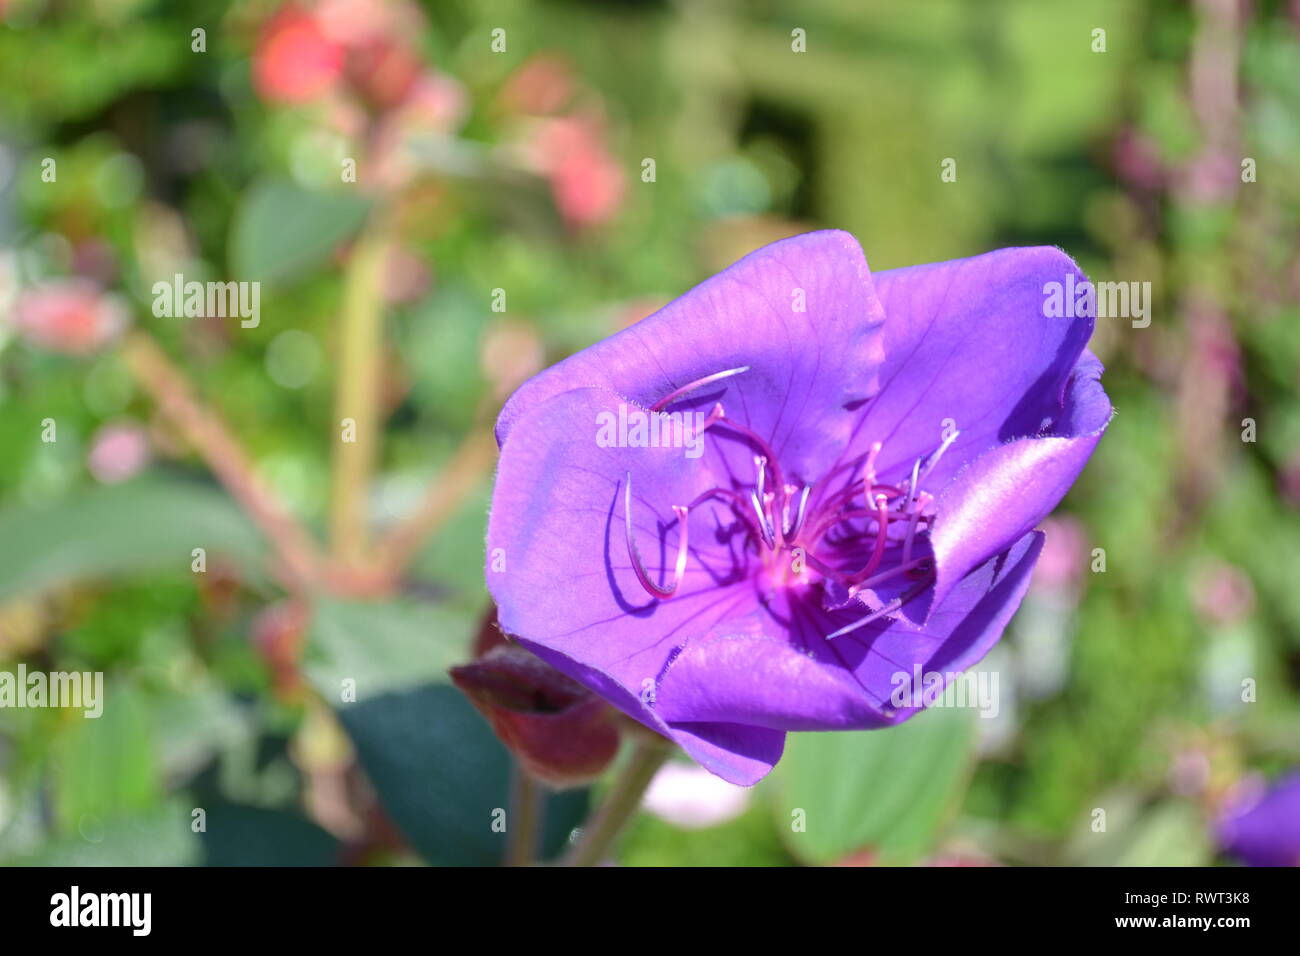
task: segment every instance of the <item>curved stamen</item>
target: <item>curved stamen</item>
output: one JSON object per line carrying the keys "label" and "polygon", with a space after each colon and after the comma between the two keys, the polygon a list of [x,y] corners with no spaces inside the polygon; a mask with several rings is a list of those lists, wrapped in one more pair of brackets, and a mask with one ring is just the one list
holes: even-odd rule
{"label": "curved stamen", "polygon": [[927,565],[931,560],[928,556],[919,557],[907,563],[903,563],[874,575],[860,582],[854,583],[850,575],[838,571],[828,566],[811,554],[805,554],[806,563],[825,577],[836,581],[846,586],[851,597],[857,595],[860,591],[873,588],[899,575],[912,572]]}
{"label": "curved stamen", "polygon": [[808,550],[804,555],[804,559],[808,566],[819,572],[822,576],[834,580],[847,587],[851,587],[852,582],[850,576],[844,573],[837,571],[824,563]]}
{"label": "curved stamen", "polygon": [[919,457],[914,463],[907,489],[907,500],[906,504],[909,510],[917,495],[919,470],[921,465],[921,460]]}
{"label": "curved stamen", "polygon": [[938,463],[944,453],[955,441],[960,435],[960,431],[955,431],[945,439],[940,446],[930,458],[925,465],[918,478],[918,481],[924,481]]}
{"label": "curved stamen", "polygon": [[758,497],[756,492],[751,492],[751,504],[757,517],[763,541],[770,551],[775,548],[775,536],[763,506]]}
{"label": "curved stamen", "polygon": [[882,443],[878,441],[873,443],[869,450],[864,467],[864,500],[869,505],[873,500],[873,486],[875,479],[875,461],[882,447]]}
{"label": "curved stamen", "polygon": [[902,563],[858,583],[852,590],[855,593],[860,590],[872,588],[898,575],[912,571],[928,563],[930,559],[926,556]]}
{"label": "curved stamen", "polygon": [[919,582],[909,591],[866,616],[826,636],[826,641],[858,629],[869,624],[883,616],[893,613],[918,595],[934,581],[932,575]]}
{"label": "curved stamen", "polygon": [[694,381],[677,389],[651,406],[650,411],[655,412],[661,411],[665,407],[688,393],[713,382],[727,378],[750,370],[750,366],[744,366],[715,373]]}
{"label": "curved stamen", "polygon": [[[856,483],[852,483],[845,488],[829,497],[819,510],[832,510],[847,504],[854,499],[862,488]],[[891,499],[903,495],[903,489],[898,486],[873,482],[873,494],[884,493]],[[868,498],[868,504],[872,499]]]}
{"label": "curved stamen", "polygon": [[646,572],[636,545],[633,527],[632,510],[632,474],[627,471],[624,497],[626,542],[633,569],[639,582],[646,591],[656,598],[667,599],[676,592],[684,576],[687,556],[688,528],[687,516],[689,509],[685,506],[673,506],[673,511],[678,515],[679,533],[678,551],[672,583],[666,587],[655,584]]}
{"label": "curved stamen", "polygon": [[912,507],[906,534],[904,539],[902,560],[905,564],[910,560],[913,543],[918,521],[921,517],[921,512],[933,501],[933,497],[927,492],[920,492],[912,501]]}
{"label": "curved stamen", "polygon": [[756,541],[762,538],[762,534],[748,510],[748,502],[743,496],[734,490],[720,487],[715,487],[702,492],[687,506],[688,510],[693,510],[705,501],[712,497],[721,497],[729,500],[733,508],[733,512],[738,519],[742,520]]}
{"label": "curved stamen", "polygon": [[[750,429],[729,418],[721,413],[715,424],[726,426],[739,433],[753,443],[755,447],[766,460],[767,467],[771,470],[773,479],[772,484],[778,491],[778,495],[783,495],[784,482],[778,459],[767,442]],[[777,510],[779,512],[784,502],[780,499]],[[720,403],[716,410],[721,409]]]}
{"label": "curved stamen", "polygon": [[[648,593],[661,600],[675,595],[684,579],[688,556],[689,513],[710,498],[719,498],[729,504],[733,517],[742,523],[757,551],[765,549],[778,555],[797,544],[811,568],[847,589],[850,597],[904,574],[916,584],[907,593],[827,638],[833,638],[852,631],[898,609],[934,580],[933,559],[924,555],[913,559],[918,533],[933,528],[936,515],[924,513],[936,499],[920,487],[958,435],[954,432],[927,458],[916,458],[908,476],[896,484],[877,483],[876,465],[883,444],[874,441],[861,461],[861,477],[819,500],[811,493],[820,485],[784,484],[779,461],[768,442],[747,426],[727,418],[722,403],[716,403],[694,432],[699,435],[714,425],[725,425],[752,446],[755,471],[751,488],[713,487],[698,494],[690,504],[672,506],[680,531],[672,577],[661,585],[652,580],[637,549],[632,514],[632,475],[628,471],[624,493],[626,546],[637,580]],[[837,548],[848,542],[858,547],[869,534],[874,538],[866,564],[855,572],[834,569],[810,552],[826,539]],[[750,369],[746,366],[707,376],[677,390],[652,407],[657,412],[692,390]],[[864,524],[846,527],[841,535],[828,537],[837,526],[856,521]],[[890,537],[890,525],[904,525],[904,535]],[[888,552],[892,566],[881,571]],[[859,493],[864,497],[863,507],[854,505]]]}
{"label": "curved stamen", "polygon": [[886,499],[884,495],[878,495],[876,500],[877,504],[877,514],[878,530],[873,552],[866,566],[856,574],[852,576],[853,582],[857,583],[869,577],[878,567],[883,557],[888,541],[888,531],[889,525]]}
{"label": "curved stamen", "polygon": [[788,540],[794,540],[797,536],[803,525],[806,515],[806,510],[812,486],[806,485],[802,489],[795,517],[792,523],[789,519],[789,507],[785,509],[786,524],[785,533]]}
{"label": "curved stamen", "polygon": [[[833,516],[833,520],[828,527],[834,527],[834,525],[845,521],[864,518],[877,519],[880,512],[864,509],[855,509],[850,511],[840,512]],[[888,521],[894,523],[912,520],[914,516],[903,511],[888,511],[886,515]],[[932,516],[918,514],[915,517],[921,520],[929,521]]]}

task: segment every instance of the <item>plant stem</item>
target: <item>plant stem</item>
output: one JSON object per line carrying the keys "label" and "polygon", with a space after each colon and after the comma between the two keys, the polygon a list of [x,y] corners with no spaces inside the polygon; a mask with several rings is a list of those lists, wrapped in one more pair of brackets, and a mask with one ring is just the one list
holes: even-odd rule
{"label": "plant stem", "polygon": [[[368,498],[371,475],[379,446],[379,414],[383,303],[383,281],[389,249],[384,215],[378,214],[368,229],[361,235],[352,249],[346,274],[340,338],[338,344],[338,376],[333,427],[341,430],[335,437],[330,508],[330,529],[333,554],[345,564],[358,564],[364,559],[368,545]],[[350,418],[353,434],[349,436],[342,423]]]}
{"label": "plant stem", "polygon": [[153,340],[144,332],[134,332],[123,343],[122,357],[138,383],[152,398],[163,415],[172,422],[268,539],[277,552],[289,589],[301,592],[312,588],[318,569],[319,559],[315,542],[258,478],[246,453],[216,412],[202,404],[194,394],[188,381]]}
{"label": "plant stem", "polygon": [[658,770],[671,752],[671,744],[661,736],[638,735],[634,751],[609,794],[588,823],[582,829],[578,840],[563,862],[564,866],[581,867],[597,865],[608,856],[616,840],[639,806],[643,794]]}
{"label": "plant stem", "polygon": [[489,473],[496,456],[496,446],[489,429],[473,431],[456,450],[426,492],[419,506],[412,514],[393,526],[376,545],[377,565],[383,573],[393,577],[399,575],[425,542],[456,510],[471,493],[478,489]]}
{"label": "plant stem", "polygon": [[506,866],[529,866],[533,864],[542,826],[545,792],[537,780],[516,761],[513,772],[513,782],[506,857]]}

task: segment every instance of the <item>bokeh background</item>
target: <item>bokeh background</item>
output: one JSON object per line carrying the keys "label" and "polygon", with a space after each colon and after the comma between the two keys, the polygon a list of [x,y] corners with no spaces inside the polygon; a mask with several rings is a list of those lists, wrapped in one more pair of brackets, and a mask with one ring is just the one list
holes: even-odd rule
{"label": "bokeh background", "polygon": [[[1000,674],[998,717],[938,709],[892,731],[792,737],[783,764],[752,792],[731,788],[680,762],[663,771],[617,855],[623,864],[1233,864],[1218,829],[1300,758],[1300,3],[1225,0],[916,2],[681,0],[199,2],[195,0],[0,0],[0,669],[103,671],[107,698],[98,721],[69,710],[0,709],[0,863],[492,864],[503,855],[492,811],[509,805],[510,756],[446,677],[484,628],[483,535],[494,459],[489,427],[504,397],[530,373],[637,320],[758,245],[827,225],[855,233],[875,270],[1029,244],[1060,245],[1095,279],[1153,283],[1150,327],[1102,319],[1093,342],[1118,414],[1086,473],[1053,518],[1031,593],[985,669]],[[261,282],[260,321],[154,315],[153,282],[186,279]],[[546,853],[559,851],[593,795],[580,788],[547,799]],[[341,441],[341,418],[355,418],[361,440]],[[339,700],[342,680],[357,681],[357,701]]]}

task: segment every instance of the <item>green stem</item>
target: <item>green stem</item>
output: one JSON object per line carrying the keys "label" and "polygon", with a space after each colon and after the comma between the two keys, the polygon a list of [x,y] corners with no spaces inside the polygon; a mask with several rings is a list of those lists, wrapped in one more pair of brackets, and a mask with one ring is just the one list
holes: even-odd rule
{"label": "green stem", "polygon": [[666,739],[656,736],[639,738],[632,755],[609,794],[586,826],[582,829],[578,840],[563,862],[564,866],[582,867],[597,865],[608,856],[616,840],[639,806],[643,794],[658,770],[671,752],[671,745]]}
{"label": "green stem", "polygon": [[[343,311],[338,346],[338,378],[334,420],[335,438],[330,515],[331,537],[335,556],[349,564],[360,563],[368,549],[367,499],[372,469],[378,450],[383,304],[383,277],[389,249],[384,216],[378,215],[352,248],[345,279]],[[343,419],[354,421],[355,441],[343,441],[340,431]]]}
{"label": "green stem", "polygon": [[545,793],[540,783],[517,762],[514,767],[514,774],[506,857],[506,866],[533,866],[542,824]]}

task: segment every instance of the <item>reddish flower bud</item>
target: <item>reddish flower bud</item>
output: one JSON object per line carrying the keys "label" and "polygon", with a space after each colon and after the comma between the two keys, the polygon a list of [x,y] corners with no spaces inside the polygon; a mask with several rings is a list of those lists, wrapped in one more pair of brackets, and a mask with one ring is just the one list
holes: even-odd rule
{"label": "reddish flower bud", "polygon": [[592,116],[573,116],[542,121],[530,143],[534,164],[549,180],[554,201],[563,219],[574,229],[603,224],[614,215],[622,201],[626,184],[621,168],[606,147],[600,122]]}
{"label": "reddish flower bud", "polygon": [[296,104],[313,100],[330,90],[342,77],[346,48],[326,34],[318,20],[309,12],[291,3],[280,8],[264,27],[253,56],[253,79],[259,94],[268,101]]}
{"label": "reddish flower bud", "polygon": [[348,58],[347,72],[351,85],[367,103],[379,110],[391,109],[402,103],[416,86],[421,76],[422,66],[419,56],[402,42],[391,38],[384,38],[373,42],[353,47]]}
{"label": "reddish flower bud", "polygon": [[604,701],[518,645],[506,644],[495,647],[473,663],[450,670],[453,681],[490,723],[494,731],[533,776],[557,789],[583,785],[598,776],[614,758],[620,741],[614,713]]}
{"label": "reddish flower bud", "polygon": [[517,69],[506,82],[500,95],[501,102],[509,111],[532,115],[554,114],[565,108],[575,97],[578,86],[572,67],[566,59],[556,55],[544,53],[531,58]]}
{"label": "reddish flower bud", "polygon": [[87,355],[102,347],[121,332],[128,323],[128,312],[121,300],[102,291],[96,283],[83,279],[48,281],[20,293],[14,308],[13,323],[18,332],[34,345],[56,352],[72,355]]}
{"label": "reddish flower bud", "polygon": [[253,645],[266,663],[270,671],[275,692],[284,699],[294,699],[302,687],[298,665],[311,617],[309,608],[298,600],[286,599],[259,610],[252,623],[250,637]]}

